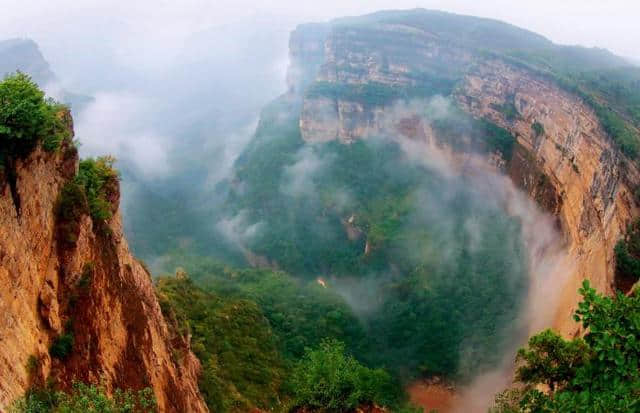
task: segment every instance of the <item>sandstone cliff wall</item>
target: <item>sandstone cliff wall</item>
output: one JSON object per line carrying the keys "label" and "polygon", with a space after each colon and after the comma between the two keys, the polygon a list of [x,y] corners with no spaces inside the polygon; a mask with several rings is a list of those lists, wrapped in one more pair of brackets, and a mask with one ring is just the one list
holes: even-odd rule
{"label": "sandstone cliff wall", "polygon": [[[332,30],[325,39],[325,62],[318,70],[316,81],[331,84],[363,85],[370,83],[397,88],[419,86],[420,73],[459,77],[452,94],[457,106],[477,119],[486,119],[508,130],[518,140],[509,160],[489,153],[485,161],[509,175],[515,184],[531,196],[545,210],[557,217],[558,226],[564,234],[570,272],[553,286],[560,298],[552,326],[567,335],[579,334],[578,328],[571,317],[579,299],[577,291],[583,279],[588,279],[600,291],[612,295],[615,263],[613,249],[630,222],[640,211],[633,198],[633,192],[640,184],[640,174],[635,164],[620,154],[602,128],[595,113],[576,96],[564,91],[551,80],[487,55],[476,54],[452,44],[443,44],[425,32],[412,28],[384,25],[372,32],[360,33],[355,29]],[[439,150],[438,154],[458,163],[465,161],[469,155],[464,149],[454,147],[430,125],[424,114],[425,105],[405,105],[400,113],[392,101],[372,104],[338,93],[305,95],[300,122],[302,137],[308,142],[321,142],[336,139],[346,143],[373,135],[393,133],[426,142]],[[542,134],[533,129],[534,122],[543,126]],[[515,108],[515,113],[508,114],[503,108]],[[399,45],[400,50],[394,49],[391,43]]]}
{"label": "sandstone cliff wall", "polygon": [[[551,82],[498,61],[491,61],[466,76],[456,96],[462,108],[477,117],[486,118],[507,129],[517,138],[518,146],[511,160],[508,173],[516,184],[530,194],[544,208],[558,217],[562,230],[566,237],[568,250],[576,265],[566,285],[557,285],[564,290],[554,325],[566,333],[574,333],[576,328],[570,316],[577,305],[577,291],[583,279],[589,279],[598,290],[609,294],[613,293],[615,263],[613,249],[628,225],[640,212],[634,201],[633,190],[640,182],[640,177],[636,165],[621,155],[602,128],[594,111],[576,97],[562,90]],[[506,104],[513,104],[519,113],[512,119],[508,119],[498,108]],[[543,133],[536,132],[532,126],[536,122],[544,127]]]}
{"label": "sandstone cliff wall", "polygon": [[[0,185],[0,412],[32,385],[43,382],[48,377],[54,378],[65,388],[74,380],[102,382],[111,390],[115,387],[136,389],[152,387],[162,412],[199,412],[207,410],[196,386],[200,363],[190,351],[188,339],[173,336],[162,315],[149,274],[131,254],[123,234],[117,192],[113,200],[115,213],[107,223],[96,228],[91,218],[86,214],[81,217],[77,242],[70,244],[60,242],[54,209],[62,185],[75,175],[78,159],[75,150],[66,148],[58,153],[48,153],[39,148],[26,158],[17,162],[16,171],[20,208],[18,213],[6,181]],[[71,356],[63,361],[51,358],[49,348],[56,336],[71,329],[75,338]]]}

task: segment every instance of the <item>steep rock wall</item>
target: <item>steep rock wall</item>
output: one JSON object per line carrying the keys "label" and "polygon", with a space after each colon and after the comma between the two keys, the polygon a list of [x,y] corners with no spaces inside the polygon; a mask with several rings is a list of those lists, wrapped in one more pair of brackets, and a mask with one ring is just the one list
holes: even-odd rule
{"label": "steep rock wall", "polygon": [[[570,317],[577,304],[576,292],[583,279],[588,279],[599,290],[612,295],[613,291],[615,265],[613,251],[615,244],[621,237],[630,221],[640,213],[633,199],[633,189],[640,184],[640,176],[634,163],[624,158],[613,145],[601,126],[594,112],[578,98],[562,90],[552,82],[498,61],[491,61],[466,76],[455,96],[462,108],[477,117],[486,118],[507,129],[517,138],[518,145],[510,162],[508,173],[517,185],[525,190],[546,209],[557,216],[566,239],[569,252],[576,264],[573,274],[569,276],[567,284],[557,286],[564,289],[554,325],[567,334],[576,328]],[[498,108],[514,104],[518,114],[509,118]],[[536,122],[543,126],[543,132],[536,132],[532,126]]]}
{"label": "steep rock wall", "polygon": [[[109,221],[97,228],[87,214],[83,215],[78,226],[77,240],[72,245],[60,242],[54,208],[62,186],[75,175],[78,159],[75,149],[67,148],[57,153],[49,153],[37,148],[33,153],[16,164],[17,186],[21,207],[18,215],[7,183],[0,184],[0,412],[34,384],[41,383],[48,377],[55,378],[64,388],[76,380],[104,383],[108,389],[152,387],[158,402],[159,410],[165,412],[207,412],[197,386],[199,363],[190,350],[188,339],[172,334],[162,315],[149,274],[131,254],[123,234],[120,214],[117,210],[118,200],[117,189],[112,200],[115,213]],[[74,344],[71,356],[63,361],[51,358],[49,348],[56,336],[69,329],[73,330]]]}
{"label": "steep rock wall", "polygon": [[[344,143],[374,135],[392,133],[425,141],[440,154],[459,164],[470,158],[465,148],[452,146],[445,136],[440,136],[424,117],[424,105],[417,105],[415,113],[408,104],[399,113],[391,98],[378,103],[370,95],[353,97],[351,85],[358,87],[373,83],[393,89],[419,88],[424,73],[457,80],[451,91],[457,106],[477,119],[486,119],[508,130],[518,140],[508,160],[498,154],[488,154],[486,161],[509,175],[514,183],[530,195],[545,210],[555,215],[565,238],[571,273],[554,285],[560,297],[553,326],[568,336],[580,333],[571,316],[579,300],[577,291],[583,279],[588,279],[600,291],[612,295],[615,263],[613,249],[629,222],[640,213],[632,195],[640,183],[640,174],[635,164],[620,154],[602,128],[595,113],[576,96],[566,92],[549,79],[490,56],[476,53],[453,44],[441,42],[428,32],[399,25],[382,25],[366,32],[356,28],[332,29],[325,41],[325,62],[318,70],[316,81],[323,84],[323,93],[305,93],[299,124],[303,139],[311,143],[337,139]],[[544,132],[534,130],[534,123],[541,125]],[[335,91],[325,85],[336,85]]]}

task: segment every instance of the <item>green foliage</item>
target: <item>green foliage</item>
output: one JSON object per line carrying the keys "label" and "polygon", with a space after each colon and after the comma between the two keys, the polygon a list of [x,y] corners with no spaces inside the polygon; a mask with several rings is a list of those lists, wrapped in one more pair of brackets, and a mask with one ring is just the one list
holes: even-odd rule
{"label": "green foliage", "polygon": [[74,337],[73,332],[68,331],[60,335],[54,339],[50,347],[49,352],[52,357],[62,360],[66,359],[72,352],[74,343]]}
{"label": "green foliage", "polygon": [[162,310],[165,317],[173,322],[178,334],[192,334],[192,349],[202,363],[203,369],[199,384],[200,389],[210,410],[218,412],[240,412],[254,406],[267,409],[278,405],[280,388],[284,377],[284,368],[282,359],[276,349],[275,341],[268,323],[256,304],[250,301],[237,299],[224,299],[214,294],[206,292],[195,286],[188,278],[180,279],[163,277],[157,280],[157,288]]}
{"label": "green foliage", "polygon": [[79,279],[77,283],[77,287],[82,290],[86,290],[90,287],[94,274],[94,267],[95,267],[93,262],[88,262],[84,264],[82,272]]}
{"label": "green foliage", "polygon": [[74,181],[66,182],[61,189],[56,202],[55,208],[57,237],[59,242],[63,245],[70,246],[75,245],[80,229],[79,225],[82,215],[89,212],[89,208],[86,196],[83,188]]}
{"label": "green foliage", "polygon": [[527,349],[520,349],[515,360],[521,364],[516,373],[516,379],[521,382],[530,383],[542,383],[548,386],[552,392],[557,388],[566,386],[576,373],[576,367],[583,364],[591,357],[590,350],[586,343],[581,339],[566,341],[550,330],[546,330],[530,338]]}
{"label": "green foliage", "polygon": [[294,392],[294,400],[297,405],[321,412],[345,412],[365,404],[376,404],[384,406],[390,406],[396,403],[398,396],[398,390],[387,372],[381,369],[369,369],[361,364],[351,356],[346,354],[344,344],[338,341],[323,341],[317,350],[308,349],[302,360],[296,366],[291,377],[291,387]]}
{"label": "green foliage", "polygon": [[[587,332],[583,339],[579,338],[567,341],[549,330],[535,336],[530,340],[528,349],[521,349],[518,353],[518,361],[523,364],[518,368],[517,379],[525,386],[520,390],[503,393],[496,408],[496,412],[569,412],[636,412],[640,411],[640,296],[634,293],[628,297],[620,293],[614,298],[600,295],[585,281],[580,291],[583,298],[574,317]],[[536,388],[541,384],[548,386],[549,390],[546,394]]]}
{"label": "green foliage", "polygon": [[35,355],[31,354],[33,355],[30,355],[27,362],[26,369],[29,374],[31,374],[35,373],[40,363],[40,362],[39,358]]}
{"label": "green foliage", "polygon": [[581,71],[577,75],[580,82],[597,96],[605,100],[618,112],[625,118],[629,119],[635,126],[640,126],[640,68],[629,66],[609,69],[590,71]]}
{"label": "green foliage", "polygon": [[375,82],[356,84],[321,81],[316,81],[307,89],[306,94],[307,98],[324,97],[357,102],[371,106],[383,106],[397,100],[409,100],[413,98],[423,98],[436,95],[449,95],[453,89],[455,82],[450,79],[422,75],[419,84],[409,86],[391,85]]}
{"label": "green foliage", "polygon": [[516,141],[516,138],[507,130],[485,119],[475,119],[470,115],[453,105],[449,110],[450,114],[444,117],[438,117],[432,121],[432,125],[440,137],[457,150],[462,151],[495,152],[501,153],[503,158],[507,161],[511,160]]}
{"label": "green foliage", "polygon": [[593,105],[602,125],[605,130],[613,139],[615,143],[619,146],[623,153],[633,159],[637,158],[637,157],[640,152],[640,138],[635,130],[633,130],[617,112],[607,107],[597,104],[593,104]]}
{"label": "green foliage", "polygon": [[80,221],[83,215],[90,214],[96,225],[111,217],[114,207],[113,203],[118,201],[118,172],[112,167],[115,159],[111,157],[101,157],[96,159],[91,158],[80,161],[79,170],[77,176],[62,187],[55,206],[57,233],[58,239],[62,246],[74,246],[80,229]]}
{"label": "green foliage", "polygon": [[536,121],[532,124],[531,128],[536,138],[544,135],[545,131],[544,127],[540,122]]}
{"label": "green foliage", "polygon": [[[467,183],[444,179],[421,164],[408,160],[402,149],[394,142],[375,138],[346,145],[335,142],[302,146],[295,109],[277,102],[266,110],[254,139],[238,163],[227,206],[228,219],[241,227],[257,229],[245,241],[249,249],[297,277],[314,280],[319,276],[337,279],[333,297],[344,279],[365,283],[372,292],[358,322],[352,322],[354,315],[346,310],[342,301],[303,285],[297,286],[283,275],[236,272],[227,285],[235,284],[238,296],[258,302],[280,339],[287,357],[300,355],[305,346],[316,346],[323,337],[339,338],[357,358],[374,366],[384,366],[404,377],[438,374],[469,377],[494,361],[505,334],[503,328],[512,324],[525,288],[525,269],[518,224],[503,214],[497,205],[491,205],[465,189]],[[508,132],[491,123],[453,116],[438,123],[439,131],[446,128],[463,146],[467,136],[472,135],[472,144],[485,150],[502,152],[507,160],[511,157],[515,140]],[[464,226],[469,216],[473,218],[480,241],[476,246]],[[304,174],[303,190],[288,190],[292,179],[301,179]],[[355,235],[349,238],[345,229],[348,219]],[[194,275],[204,285],[212,288],[211,280]],[[316,165],[299,173],[296,165]],[[425,204],[431,213],[423,213]],[[442,193],[452,194],[443,200]]]}
{"label": "green foliage", "polygon": [[513,121],[520,118],[520,114],[516,107],[514,103],[510,101],[500,104],[491,104],[491,107],[495,110],[503,114],[507,121]]}
{"label": "green foliage", "polygon": [[46,102],[43,93],[27,74],[18,73],[7,77],[0,84],[0,138],[3,146],[11,147],[15,150],[27,150],[34,145],[37,139],[41,137],[43,126],[46,121]]}
{"label": "green foliage", "polygon": [[629,291],[632,287],[640,278],[640,220],[636,220],[628,227],[624,238],[617,243],[614,249],[616,260],[616,288],[624,292]]}
{"label": "green foliage", "polygon": [[200,283],[221,296],[250,300],[257,303],[267,319],[277,339],[279,349],[286,360],[295,360],[303,356],[306,348],[318,346],[322,340],[330,338],[338,339],[346,343],[348,350],[361,355],[365,354],[365,333],[362,325],[344,300],[331,289],[323,288],[314,281],[308,283],[294,278],[284,273],[265,269],[252,269],[236,271],[194,273],[192,277]]}
{"label": "green foliage", "polygon": [[98,385],[92,385],[81,382],[74,382],[69,393],[53,390],[52,388],[36,389],[29,390],[25,396],[14,403],[10,408],[9,413],[148,413],[158,411],[153,391],[149,388],[137,391],[115,389],[112,396],[108,396],[105,387]]}
{"label": "green foliage", "polygon": [[475,121],[479,124],[479,128],[482,134],[484,134],[486,144],[488,149],[501,152],[504,159],[508,161],[511,160],[516,139],[510,132],[503,128],[498,126],[491,122],[485,120]]}
{"label": "green foliage", "polygon": [[66,108],[51,100],[45,99],[45,95],[31,79],[28,75],[19,72],[5,78],[0,84],[0,164],[5,164],[13,158],[26,155],[39,142],[44,140],[44,147],[48,150],[56,150],[64,139],[70,139],[70,134],[60,115]]}
{"label": "green foliage", "polygon": [[111,199],[117,195],[119,177],[117,171],[112,167],[116,159],[110,156],[106,156],[95,159],[91,158],[85,159],[80,162],[78,174],[75,179],[76,183],[83,187],[88,201],[89,209],[91,215],[94,220],[103,221],[111,217],[113,208]]}
{"label": "green foliage", "polygon": [[514,60],[502,55],[509,63],[520,65],[553,81],[565,90],[575,94],[594,110],[604,129],[624,154],[633,159],[637,158],[640,153],[640,135],[637,129],[640,125],[638,116],[640,97],[640,71],[624,62],[620,62],[616,65],[610,63],[616,59],[606,59],[609,63],[600,62],[591,66],[585,64],[578,59],[568,60],[559,64],[557,59],[548,60],[528,51],[523,50],[509,55],[518,57]]}

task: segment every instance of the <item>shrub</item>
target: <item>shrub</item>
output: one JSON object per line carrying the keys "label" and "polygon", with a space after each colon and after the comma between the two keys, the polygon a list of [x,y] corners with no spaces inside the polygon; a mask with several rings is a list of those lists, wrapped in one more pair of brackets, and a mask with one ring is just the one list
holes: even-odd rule
{"label": "shrub", "polygon": [[55,338],[49,350],[50,355],[55,358],[62,360],[66,359],[71,353],[73,348],[74,341],[74,337],[72,332],[67,332]]}
{"label": "shrub", "polygon": [[22,152],[31,148],[42,134],[44,125],[47,121],[47,109],[44,94],[27,74],[18,73],[7,77],[0,84],[0,139],[2,146],[14,151]]}
{"label": "shrub", "polygon": [[27,371],[30,375],[36,372],[40,362],[39,358],[35,355],[34,356],[33,354],[29,356],[26,366]]}
{"label": "shrub", "polygon": [[110,218],[112,214],[112,208],[111,199],[117,191],[117,186],[119,177],[117,172],[113,167],[116,158],[108,156],[96,158],[90,158],[80,161],[78,174],[75,180],[77,184],[83,187],[87,198],[90,214],[94,220],[105,220]]}
{"label": "shrub", "polygon": [[88,262],[84,264],[82,272],[77,284],[78,288],[82,290],[85,290],[89,288],[91,284],[93,278],[95,266],[93,262]]}
{"label": "shrub", "polygon": [[0,140],[2,151],[0,157],[11,158],[27,154],[39,140],[44,140],[46,150],[56,150],[64,139],[70,137],[70,133],[64,124],[59,114],[65,107],[50,99],[45,99],[45,95],[31,79],[28,75],[19,72],[5,78],[0,84]]}
{"label": "shrub", "polygon": [[[639,367],[640,341],[639,321],[640,317],[640,296],[636,293],[626,296],[620,293],[614,298],[601,296],[585,281],[580,291],[583,298],[573,319],[580,322],[587,333],[584,337],[567,341],[549,329],[531,338],[527,349],[519,350],[517,360],[520,364],[516,373],[516,380],[522,384],[518,390],[511,389],[498,396],[495,412],[640,412],[640,371]],[[547,387],[549,392],[544,393],[539,390],[541,384]]]}
{"label": "shrub", "polygon": [[319,349],[313,350],[307,350],[306,354],[296,367],[291,378],[291,387],[294,393],[295,401],[299,406],[329,412],[342,412],[349,411],[363,404],[375,404],[388,406],[394,404],[397,399],[397,392],[388,373],[381,369],[370,369],[362,365],[351,356],[346,355],[344,344],[335,340],[321,342]]}
{"label": "shrub", "polygon": [[58,241],[63,245],[70,246],[75,245],[80,228],[79,225],[82,215],[88,213],[89,209],[86,196],[83,188],[74,181],[70,181],[63,186],[57,199],[55,208],[57,232]]}
{"label": "shrub", "polygon": [[51,388],[38,388],[29,390],[25,396],[13,403],[8,412],[13,413],[51,413],[55,412],[64,413],[82,413],[86,412],[105,413],[145,413],[157,411],[157,405],[153,392],[149,387],[138,391],[115,389],[112,396],[108,395],[105,387],[101,385],[92,385],[80,382],[74,382],[70,393],[55,390]]}
{"label": "shrub", "polygon": [[520,114],[518,110],[513,101],[508,101],[502,104],[494,104],[496,103],[490,104],[491,108],[503,114],[507,121],[512,121],[516,120],[520,118]]}
{"label": "shrub", "polygon": [[539,137],[543,135],[544,135],[545,131],[544,127],[540,122],[536,121],[532,124],[531,128],[535,136],[535,137]]}
{"label": "shrub", "polygon": [[624,238],[617,243],[614,250],[616,260],[615,275],[615,287],[623,292],[627,292],[640,278],[640,220],[637,220],[628,227]]}

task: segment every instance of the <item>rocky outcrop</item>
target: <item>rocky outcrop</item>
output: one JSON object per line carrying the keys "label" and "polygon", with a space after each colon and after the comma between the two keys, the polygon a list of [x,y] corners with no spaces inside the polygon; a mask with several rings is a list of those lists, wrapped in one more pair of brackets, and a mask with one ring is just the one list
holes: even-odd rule
{"label": "rocky outcrop", "polygon": [[[576,293],[583,279],[589,279],[600,292],[613,293],[615,262],[612,249],[632,219],[640,213],[632,195],[640,183],[640,174],[635,164],[622,155],[602,128],[594,111],[577,96],[565,91],[549,78],[491,54],[442,39],[436,27],[432,32],[427,26],[398,22],[391,24],[337,24],[328,31],[324,44],[324,63],[317,69],[316,81],[304,93],[300,124],[302,138],[308,142],[323,142],[336,139],[346,143],[371,136],[390,133],[424,141],[439,149],[438,155],[462,163],[474,145],[462,138],[463,145],[454,145],[441,129],[434,128],[425,110],[438,110],[427,103],[436,94],[451,95],[455,106],[474,118],[487,120],[509,131],[517,140],[510,154],[491,152],[484,155],[487,162],[508,175],[545,210],[555,215],[564,236],[571,266],[567,280],[559,280],[555,288],[562,291],[554,326],[567,335],[578,334],[577,328],[570,316],[576,307],[579,297]],[[416,104],[405,104],[398,110],[397,97]],[[421,94],[423,88],[430,93]]]}
{"label": "rocky outcrop", "polygon": [[[466,76],[455,96],[462,108],[477,117],[486,118],[507,129],[517,138],[517,148],[510,162],[508,173],[516,184],[530,194],[544,208],[558,217],[560,225],[566,237],[569,252],[576,264],[567,284],[557,286],[564,290],[555,325],[566,333],[574,333],[575,325],[570,317],[578,298],[575,293],[584,279],[589,279],[598,290],[612,294],[614,283],[614,247],[631,221],[640,212],[634,200],[633,191],[640,183],[640,174],[635,164],[621,155],[602,128],[594,112],[577,97],[562,90],[552,82],[499,61],[491,61]],[[509,119],[499,108],[512,104],[518,112]]]}
{"label": "rocky outcrop", "polygon": [[[78,161],[76,150],[68,147],[54,154],[38,148],[26,158],[16,162],[16,187],[21,206],[19,214],[6,183],[0,184],[0,405],[3,411],[14,399],[21,397],[30,386],[40,384],[50,377],[63,388],[78,380],[105,384],[109,390],[116,388],[138,389],[152,387],[161,412],[207,412],[197,386],[199,363],[190,350],[188,338],[173,337],[161,313],[149,273],[131,254],[123,233],[116,186],[111,197],[114,214],[106,223],[96,223],[84,212],[74,227],[75,235],[69,239],[61,239],[55,207],[62,187],[75,175]],[[73,334],[73,350],[63,361],[50,356],[50,345],[62,334]]]}

